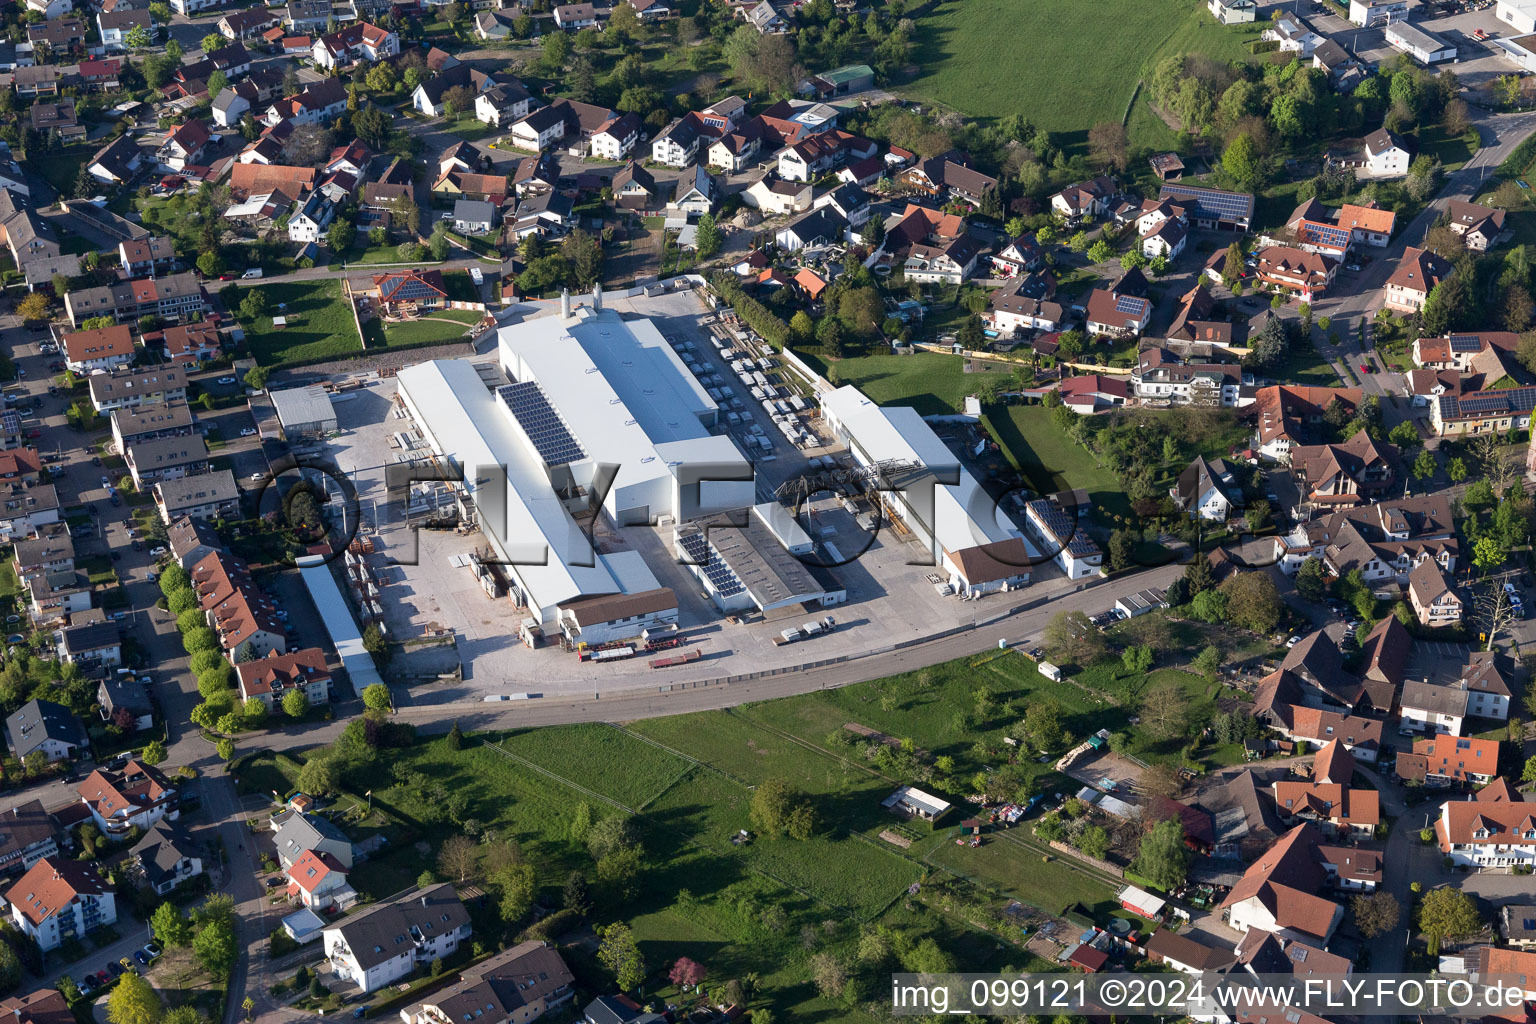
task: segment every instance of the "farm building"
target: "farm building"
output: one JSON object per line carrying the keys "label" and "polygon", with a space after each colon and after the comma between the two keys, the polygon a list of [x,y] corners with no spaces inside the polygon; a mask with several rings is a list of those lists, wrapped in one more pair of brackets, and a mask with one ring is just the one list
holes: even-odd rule
{"label": "farm building", "polygon": [[1154,921],[1158,919],[1166,905],[1166,901],[1135,886],[1127,885],[1117,893],[1117,900],[1122,907],[1150,921]]}
{"label": "farm building", "polygon": [[936,821],[949,811],[951,804],[911,786],[902,786],[882,801],[882,807],[932,822]]}

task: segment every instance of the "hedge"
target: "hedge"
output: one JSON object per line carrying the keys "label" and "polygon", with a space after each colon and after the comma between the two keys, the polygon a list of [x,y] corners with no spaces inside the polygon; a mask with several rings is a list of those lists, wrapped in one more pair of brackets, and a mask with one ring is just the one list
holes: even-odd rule
{"label": "hedge", "polygon": [[787,324],[761,303],[744,292],[731,274],[724,272],[718,272],[710,278],[711,285],[733,308],[737,316],[776,350],[781,351],[788,346],[790,334]]}

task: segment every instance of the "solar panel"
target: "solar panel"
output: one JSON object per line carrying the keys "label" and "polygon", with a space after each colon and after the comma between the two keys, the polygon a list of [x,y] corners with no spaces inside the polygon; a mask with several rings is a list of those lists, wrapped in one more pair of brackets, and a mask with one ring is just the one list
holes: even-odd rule
{"label": "solar panel", "polygon": [[1115,300],[1115,308],[1117,313],[1132,315],[1140,315],[1145,306],[1145,301],[1137,297],[1116,295]]}
{"label": "solar panel", "polygon": [[1181,198],[1193,200],[1199,209],[1218,218],[1235,219],[1248,218],[1251,214],[1254,202],[1252,195],[1188,186],[1164,185],[1159,198]]}
{"label": "solar panel", "polygon": [[581,445],[573,436],[564,420],[550,404],[540,385],[535,381],[522,381],[498,388],[498,395],[507,406],[543,461],[550,466],[567,464],[584,458],[586,453]]}
{"label": "solar panel", "polygon": [[682,534],[678,540],[689,560],[701,573],[716,593],[723,597],[728,597],[742,592],[744,588],[739,580],[714,549],[708,545],[703,535],[696,533]]}

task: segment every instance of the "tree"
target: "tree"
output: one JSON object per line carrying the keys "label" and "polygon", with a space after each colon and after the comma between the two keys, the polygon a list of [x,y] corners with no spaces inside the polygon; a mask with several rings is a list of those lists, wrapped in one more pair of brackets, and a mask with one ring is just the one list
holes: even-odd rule
{"label": "tree", "polygon": [[829,952],[819,952],[810,961],[811,978],[821,996],[830,1000],[840,999],[847,988],[849,980],[847,968],[837,956]]}
{"label": "tree", "polygon": [[1042,751],[1051,751],[1059,748],[1064,741],[1065,735],[1061,720],[1061,708],[1056,702],[1047,698],[1031,701],[1025,713],[1024,728],[1032,744]]}
{"label": "tree", "polygon": [[1437,468],[1437,462],[1433,451],[1427,448],[1420,450],[1412,465],[1411,471],[1414,478],[1421,481],[1433,476]]}
{"label": "tree", "polygon": [[1127,673],[1134,675],[1144,674],[1151,669],[1154,659],[1154,653],[1149,645],[1131,645],[1122,652],[1122,663]]}
{"label": "tree", "polygon": [[504,923],[511,926],[521,921],[532,908],[537,889],[536,873],[532,864],[525,862],[509,865],[498,872],[492,880],[501,893],[499,908]]}
{"label": "tree", "polygon": [[265,367],[255,366],[245,374],[245,383],[254,390],[265,390],[269,377],[269,372]]}
{"label": "tree", "polygon": [[1169,819],[1157,823],[1142,836],[1138,855],[1132,863],[1132,870],[1159,888],[1169,892],[1183,884],[1187,874],[1189,850],[1184,843],[1183,827],[1178,819]]}
{"label": "tree", "polygon": [[209,54],[227,45],[227,40],[220,34],[216,32],[205,35],[200,42],[200,47],[205,54]]}
{"label": "tree", "polygon": [[208,96],[217,98],[224,89],[229,87],[229,80],[227,74],[221,70],[215,70],[209,77],[207,82]]}
{"label": "tree", "polygon": [[153,40],[145,25],[140,24],[133,27],[124,38],[125,43],[131,50],[141,50],[146,49],[153,45]]}
{"label": "tree", "polygon": [[1059,612],[1048,622],[1043,635],[1044,645],[1055,659],[1086,667],[1103,654],[1106,644],[1103,636],[1083,612]]}
{"label": "tree", "polygon": [[107,1016],[111,1024],[159,1024],[163,1010],[160,999],[148,982],[135,972],[130,971],[123,974],[108,999]]}
{"label": "tree", "polygon": [[1365,938],[1370,939],[1390,931],[1397,926],[1401,911],[1401,905],[1391,893],[1384,890],[1379,890],[1372,893],[1355,895],[1351,903],[1356,927]]}
{"label": "tree", "polygon": [[1114,258],[1115,254],[1114,246],[1101,237],[1087,249],[1087,257],[1091,263],[1098,264],[1104,263]]}
{"label": "tree", "polygon": [[755,830],[772,839],[785,835],[801,840],[809,838],[815,827],[815,811],[807,795],[782,778],[770,778],[758,786],[753,795],[750,807],[750,819]]}
{"label": "tree", "polygon": [[1419,904],[1419,928],[1427,937],[1430,955],[1437,954],[1443,940],[1454,940],[1473,934],[1483,926],[1474,898],[1457,888],[1441,887],[1431,890]]}
{"label": "tree", "polygon": [[1299,595],[1307,601],[1316,603],[1325,600],[1327,593],[1327,575],[1321,559],[1312,558],[1304,561],[1296,577],[1296,588]]}
{"label": "tree", "polygon": [[452,750],[458,750],[462,749],[464,741],[464,735],[460,727],[458,720],[455,720],[453,725],[446,737],[447,746]]}
{"label": "tree", "polygon": [[152,739],[146,745],[140,755],[140,759],[151,766],[159,765],[164,762],[167,756],[167,751],[164,743],[158,739]]}
{"label": "tree", "polygon": [[[621,991],[633,990],[643,982],[645,975],[645,966],[631,929],[623,923],[615,923],[606,927],[598,928],[597,933],[601,940],[598,955],[599,961],[615,975],[617,985]],[[115,1020],[112,1024],[121,1024]]]}
{"label": "tree", "polygon": [[1090,160],[1109,169],[1118,170],[1124,168],[1128,158],[1129,144],[1126,128],[1118,121],[1096,123],[1090,130],[1088,135]]}
{"label": "tree", "polygon": [[164,947],[182,947],[187,945],[191,938],[191,926],[182,910],[174,903],[166,902],[156,908],[150,919],[150,925],[154,936]]}
{"label": "tree", "polygon": [[[723,233],[717,225],[712,214],[703,214],[696,225],[696,249],[700,260],[707,260],[719,252],[724,243]],[[615,9],[631,9],[627,3],[620,3]]]}
{"label": "tree", "polygon": [[1229,244],[1223,265],[1222,276],[1223,282],[1229,289],[1240,281],[1245,271],[1243,255],[1238,243],[1234,242]]}
{"label": "tree", "polygon": [[209,974],[221,978],[227,975],[236,962],[238,952],[233,926],[226,921],[208,921],[197,930],[192,942],[193,953],[197,960]]}
{"label": "tree", "polygon": [[335,756],[316,754],[311,755],[300,770],[297,781],[300,790],[309,795],[319,797],[329,796],[335,792],[339,785],[340,770]]}
{"label": "tree", "polygon": [[562,907],[583,916],[590,912],[592,905],[588,884],[585,875],[579,871],[572,871],[568,877],[562,889]]}
{"label": "tree", "polygon": [[389,687],[382,683],[374,683],[365,687],[361,695],[365,708],[380,711],[393,711],[393,702]]}
{"label": "tree", "polygon": [[234,740],[227,735],[216,742],[216,751],[221,760],[228,762],[234,758],[236,748]]}
{"label": "tree", "polygon": [[[8,943],[0,942],[0,992],[8,992],[14,989],[21,981],[23,974],[23,966],[19,957],[15,951]],[[59,988],[63,989],[63,983],[66,979],[61,978]]]}
{"label": "tree", "polygon": [[39,321],[48,319],[48,298],[41,292],[31,292],[22,298],[16,305],[17,314],[25,321]]}
{"label": "tree", "polygon": [[309,701],[307,696],[302,690],[294,689],[283,697],[282,706],[284,711],[290,718],[302,718],[307,713],[309,706]]}
{"label": "tree", "polygon": [[570,55],[572,45],[570,39],[564,32],[555,31],[544,34],[542,48],[542,59],[546,68],[552,72],[561,70]]}
{"label": "tree", "polygon": [[797,310],[788,324],[792,336],[795,341],[802,344],[809,342],[813,339],[816,325],[808,313],[803,310]]}
{"label": "tree", "polygon": [[[668,975],[668,979],[674,984],[685,991],[700,985],[706,974],[705,969],[695,961],[687,957],[681,957],[675,962]],[[620,4],[621,7],[628,7],[628,4]]]}
{"label": "tree", "polygon": [[216,248],[201,253],[197,258],[196,263],[198,270],[206,277],[216,277],[225,272],[226,267],[222,256]]}
{"label": "tree", "polygon": [[[243,318],[250,320],[256,320],[268,315],[270,304],[265,288],[257,287],[247,290],[241,301],[239,310]],[[262,379],[264,388],[266,377],[266,370],[256,366],[251,372],[262,369]]]}
{"label": "tree", "polygon": [[1207,646],[1195,657],[1191,663],[1192,670],[1209,681],[1215,681],[1221,665],[1222,658],[1220,649],[1214,646]]}
{"label": "tree", "polygon": [[1253,141],[1246,132],[1236,136],[1227,147],[1222,156],[1222,169],[1235,186],[1244,189],[1253,189],[1260,183],[1261,173],[1261,160]]}
{"label": "tree", "polygon": [[1466,461],[1458,456],[1451,459],[1447,467],[1447,474],[1452,483],[1462,483],[1467,479],[1469,472]]}
{"label": "tree", "polygon": [[440,848],[437,864],[441,871],[450,878],[457,878],[461,884],[475,872],[478,860],[478,843],[466,835],[455,835],[447,839]]}
{"label": "tree", "polygon": [[1228,600],[1227,595],[1218,590],[1205,590],[1195,595],[1190,604],[1191,614],[1199,620],[1214,624],[1226,622]]}
{"label": "tree", "polygon": [[264,723],[269,711],[267,705],[258,697],[247,698],[241,708],[241,715],[247,727],[259,727]]}
{"label": "tree", "polygon": [[1104,859],[1109,847],[1109,838],[1106,829],[1102,826],[1092,826],[1085,830],[1078,842],[1078,848],[1087,856],[1097,859]]}
{"label": "tree", "polygon": [[332,223],[327,232],[326,237],[327,244],[333,253],[340,254],[349,249],[355,240],[356,232],[355,226],[351,222],[337,217]]}
{"label": "tree", "polygon": [[1189,723],[1189,700],[1183,689],[1177,683],[1164,683],[1150,689],[1143,698],[1141,706],[1141,725],[1153,739],[1164,741],[1184,738],[1188,731]]}
{"label": "tree", "polygon": [[1203,552],[1199,552],[1194,556],[1186,567],[1183,578],[1189,588],[1189,592],[1192,597],[1204,591],[1209,589],[1215,585],[1214,572],[1207,555]]}
{"label": "tree", "polygon": [[1264,571],[1237,572],[1223,582],[1218,591],[1227,597],[1227,620],[1240,627],[1260,634],[1273,630],[1278,623],[1283,604],[1271,576]]}

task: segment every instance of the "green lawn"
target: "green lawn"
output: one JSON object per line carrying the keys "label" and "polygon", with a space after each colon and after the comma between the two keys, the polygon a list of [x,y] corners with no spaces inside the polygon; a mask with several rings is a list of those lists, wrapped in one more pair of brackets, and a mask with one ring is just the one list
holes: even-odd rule
{"label": "green lawn", "polygon": [[74,186],[81,167],[88,162],[101,145],[87,143],[64,146],[43,154],[27,154],[26,165],[66,197],[73,195]]}
{"label": "green lawn", "polygon": [[486,123],[480,121],[471,113],[451,122],[445,122],[442,128],[444,132],[469,141],[475,141],[495,133],[497,129]]}
{"label": "green lawn", "polygon": [[[266,292],[272,314],[244,324],[252,352],[262,366],[273,369],[355,356],[363,351],[352,313],[342,296],[340,280],[333,279],[260,285]],[[274,328],[272,316],[287,317],[287,326],[281,329]]]}
{"label": "green lawn", "polygon": [[917,77],[900,90],[978,117],[995,118],[1018,112],[1042,128],[1059,133],[1069,148],[1085,147],[1088,127],[1103,121],[1121,122],[1138,79],[1161,57],[1180,52],[1201,52],[1219,60],[1239,60],[1249,56],[1244,43],[1258,35],[1261,25],[1223,27],[1215,23],[1199,0],[1076,0],[1068,4],[1030,4],[1007,0],[943,0],[918,16],[913,52],[921,64]]}
{"label": "green lawn", "polygon": [[962,406],[964,397],[975,390],[975,381],[965,375],[963,356],[919,351],[910,355],[894,355],[884,354],[843,359],[827,359],[827,375],[834,384],[854,384],[877,404],[911,406],[924,416],[959,412]]}
{"label": "green lawn", "polygon": [[1480,147],[1480,136],[1476,129],[1471,129],[1459,136],[1448,136],[1440,125],[1430,125],[1421,129],[1418,134],[1418,152],[1438,159],[1447,173],[1460,169]]}
{"label": "green lawn", "polygon": [[383,331],[383,343],[389,347],[405,347],[438,343],[447,344],[463,339],[466,326],[461,322],[432,318],[386,325]]}
{"label": "green lawn", "polygon": [[1090,500],[1096,508],[1120,515],[1129,515],[1130,509],[1121,483],[1116,475],[1095,462],[1093,455],[1070,440],[1052,421],[1053,410],[1040,405],[1015,405],[988,408],[984,422],[1011,463],[1040,495],[1081,488],[1088,490]]}
{"label": "green lawn", "polygon": [[444,272],[443,277],[449,301],[476,302],[480,301],[479,288],[472,281],[467,271],[460,270]]}

